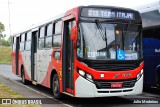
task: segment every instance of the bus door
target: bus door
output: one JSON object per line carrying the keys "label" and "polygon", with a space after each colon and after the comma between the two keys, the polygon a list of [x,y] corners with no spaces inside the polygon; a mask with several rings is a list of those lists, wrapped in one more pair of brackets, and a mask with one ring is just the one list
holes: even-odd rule
{"label": "bus door", "polygon": [[73,77],[74,71],[73,66],[74,68],[74,59],[73,42],[70,38],[71,32],[72,25],[73,27],[74,20],[68,20],[66,21],[65,19],[64,23],[63,42],[63,46],[62,65],[63,65],[62,68],[63,66],[62,71],[62,76],[63,80],[62,78],[63,84],[63,91],[69,93],[69,94],[73,94],[74,81]]}
{"label": "bus door", "polygon": [[16,53],[15,57],[16,67],[16,75],[18,75],[19,62],[19,44],[20,46],[19,41],[19,37],[16,37]]}
{"label": "bus door", "polygon": [[32,31],[31,45],[31,80],[34,81],[35,80],[36,82],[37,78],[37,71],[36,67],[37,65],[36,61],[37,57],[37,40],[38,30],[34,31]]}

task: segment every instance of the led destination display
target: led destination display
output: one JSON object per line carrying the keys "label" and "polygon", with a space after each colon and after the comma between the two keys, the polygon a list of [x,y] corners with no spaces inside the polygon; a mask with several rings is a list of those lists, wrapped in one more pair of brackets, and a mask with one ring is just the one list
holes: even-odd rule
{"label": "led destination display", "polygon": [[107,18],[122,19],[134,20],[135,18],[135,14],[132,12],[117,11],[113,11],[110,9],[102,9],[88,8],[84,8],[82,11],[81,16],[86,17],[96,17]]}

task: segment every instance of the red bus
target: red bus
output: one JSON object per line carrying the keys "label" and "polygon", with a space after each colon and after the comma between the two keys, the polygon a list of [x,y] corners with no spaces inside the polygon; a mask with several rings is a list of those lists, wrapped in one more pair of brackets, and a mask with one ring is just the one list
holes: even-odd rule
{"label": "red bus", "polygon": [[141,18],[139,12],[131,9],[125,8],[105,6],[80,6],[67,11],[63,14],[45,22],[41,24],[33,26],[21,32],[17,33],[13,35],[12,62],[12,69],[14,74],[21,77],[24,84],[31,80],[33,84],[39,84],[46,87],[50,88],[53,92],[53,96],[58,99],[62,97],[63,93],[75,97],[99,97],[114,96],[133,95],[142,93],[143,85],[143,67],[144,65],[142,53],[142,23]]}

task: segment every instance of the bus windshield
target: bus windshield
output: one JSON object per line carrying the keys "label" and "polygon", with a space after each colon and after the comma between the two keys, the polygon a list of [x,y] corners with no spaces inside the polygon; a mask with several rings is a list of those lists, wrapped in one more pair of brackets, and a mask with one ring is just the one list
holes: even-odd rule
{"label": "bus windshield", "polygon": [[116,24],[106,23],[102,23],[98,21],[94,21],[96,22],[89,23],[83,22],[79,23],[79,34],[77,44],[77,56],[81,58],[89,59],[93,59],[112,60],[138,60],[140,55],[140,48],[141,50],[140,40],[141,28],[143,28],[139,25],[129,24]]}

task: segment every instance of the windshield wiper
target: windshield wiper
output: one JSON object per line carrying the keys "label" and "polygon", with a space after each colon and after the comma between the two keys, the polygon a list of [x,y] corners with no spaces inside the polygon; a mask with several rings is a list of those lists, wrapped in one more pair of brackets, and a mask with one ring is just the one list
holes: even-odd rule
{"label": "windshield wiper", "polygon": [[99,29],[100,34],[103,40],[107,42],[107,37],[106,30],[105,28],[105,33],[102,26],[98,19],[95,20],[98,30]]}
{"label": "windshield wiper", "polygon": [[98,30],[99,29],[100,34],[102,38],[106,43],[106,48],[107,56],[109,59],[109,50],[107,46],[107,37],[106,26],[105,29],[105,33],[102,26],[98,19],[95,20]]}

